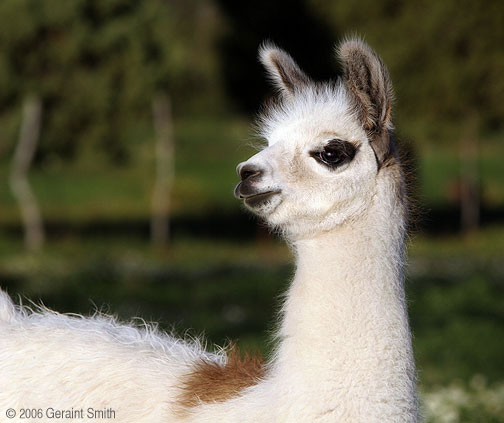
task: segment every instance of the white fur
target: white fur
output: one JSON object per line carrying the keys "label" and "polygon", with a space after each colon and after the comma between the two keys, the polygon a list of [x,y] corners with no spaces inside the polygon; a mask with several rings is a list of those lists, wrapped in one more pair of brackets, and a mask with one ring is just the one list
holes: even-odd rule
{"label": "white fur", "polygon": [[[18,411],[22,408],[34,408],[75,409],[91,407],[98,409],[111,408],[116,411],[117,420],[123,422],[166,422],[175,409],[174,402],[179,392],[177,383],[183,375],[189,372],[193,363],[202,357],[224,363],[225,356],[206,353],[198,341],[188,342],[176,339],[145,324],[141,327],[119,324],[113,318],[99,314],[86,318],[75,315],[62,315],[43,308],[33,311],[27,308],[15,309],[7,295],[2,292],[0,307],[6,312],[1,313],[0,328],[0,412],[5,413],[6,408],[13,408]],[[54,421],[48,418],[33,421]],[[90,421],[86,418],[71,421]]]}
{"label": "white fur", "polygon": [[[180,414],[177,398],[185,376],[199,358],[225,363],[225,355],[206,353],[199,343],[181,341],[148,327],[138,328],[98,315],[89,318],[62,315],[46,310],[32,311],[14,307],[8,296],[2,293],[0,299],[0,414],[8,407],[53,408],[68,409],[80,407],[109,408],[116,410],[116,421],[126,422],[249,423],[276,422],[413,423],[419,420],[415,388],[415,370],[403,288],[404,204],[396,193],[402,182],[388,167],[379,171],[371,145],[357,117],[350,111],[348,95],[343,85],[311,85],[297,88],[262,119],[262,131],[269,145],[247,162],[263,168],[263,177],[254,182],[258,191],[278,191],[271,199],[253,210],[272,226],[283,233],[295,251],[297,263],[296,275],[285,298],[276,352],[264,380],[222,403],[204,403]],[[308,154],[335,137],[358,144],[358,152],[352,161],[332,171],[323,166]],[[276,73],[277,84],[281,84],[281,73]],[[42,418],[36,422],[55,421]]]}

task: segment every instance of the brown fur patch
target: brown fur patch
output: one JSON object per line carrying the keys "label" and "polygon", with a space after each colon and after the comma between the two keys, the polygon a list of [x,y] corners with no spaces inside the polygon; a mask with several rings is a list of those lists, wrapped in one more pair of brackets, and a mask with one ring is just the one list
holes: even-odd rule
{"label": "brown fur patch", "polygon": [[226,364],[222,365],[204,360],[197,363],[192,371],[183,382],[183,391],[179,399],[182,406],[187,409],[197,406],[202,402],[223,402],[238,395],[245,389],[258,383],[265,376],[265,369],[263,360],[260,356],[247,354],[242,355],[236,346],[232,346],[228,355]]}
{"label": "brown fur patch", "polygon": [[394,141],[394,137],[391,131],[383,130],[381,134],[376,135],[371,138],[371,147],[373,148],[379,169],[391,166],[397,163],[397,153],[396,146]]}

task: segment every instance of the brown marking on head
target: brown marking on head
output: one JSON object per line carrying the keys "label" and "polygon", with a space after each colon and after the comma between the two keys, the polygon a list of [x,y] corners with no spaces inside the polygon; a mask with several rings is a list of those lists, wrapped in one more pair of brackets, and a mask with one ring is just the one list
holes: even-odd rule
{"label": "brown marking on head", "polygon": [[418,157],[412,144],[401,139],[394,141],[397,147],[396,162],[398,162],[403,180],[403,199],[406,203],[407,207],[407,234],[414,234],[421,229],[421,223],[424,216],[425,210],[422,205],[420,199],[420,188],[418,178]]}
{"label": "brown marking on head", "polygon": [[232,345],[228,355],[226,364],[222,365],[202,359],[194,367],[191,373],[187,375],[183,383],[183,391],[179,398],[180,405],[185,409],[193,408],[201,403],[216,402],[223,402],[239,395],[243,390],[256,384],[265,376],[265,368],[264,363],[261,357],[257,355],[250,355],[246,352],[243,356],[237,347]]}
{"label": "brown marking on head", "polygon": [[416,233],[420,229],[420,225],[424,211],[418,198],[419,194],[418,175],[418,166],[416,154],[412,149],[412,145],[401,140],[397,140],[391,130],[388,135],[390,145],[394,147],[388,151],[380,168],[382,170],[392,177],[395,182],[394,187],[394,192],[395,200],[403,206],[404,215],[408,234]]}
{"label": "brown marking on head", "polygon": [[389,130],[384,130],[380,133],[375,135],[370,141],[372,147],[375,154],[379,169],[385,168],[394,165],[398,165],[399,161],[396,144],[395,144],[393,132]]}

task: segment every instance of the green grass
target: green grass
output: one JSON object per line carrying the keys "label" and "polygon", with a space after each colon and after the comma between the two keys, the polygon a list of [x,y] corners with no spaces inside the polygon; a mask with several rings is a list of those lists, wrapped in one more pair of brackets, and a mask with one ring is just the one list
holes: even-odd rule
{"label": "green grass", "polygon": [[463,237],[458,234],[452,234],[427,237],[421,234],[412,236],[409,243],[409,251],[411,255],[416,256],[425,257],[439,263],[456,259],[468,260],[473,263],[476,260],[491,260],[502,257],[504,249],[504,227],[498,225],[482,227],[479,232]]}
{"label": "green grass", "polygon": [[[142,219],[149,215],[155,173],[154,164],[154,142],[147,135],[143,141],[131,143],[131,160],[123,166],[113,166],[94,153],[86,150],[76,162],[51,161],[42,168],[34,168],[29,175],[44,218],[53,221],[86,222],[98,219]],[[175,125],[176,159],[176,180],[172,196],[172,207],[175,214],[203,213],[208,209],[231,209],[240,207],[232,195],[237,179],[235,171],[236,164],[250,157],[255,150],[249,145],[251,141],[249,124],[240,120],[226,121],[213,121],[202,119],[193,119],[186,121],[182,120]],[[19,222],[19,212],[7,184],[0,184],[0,202],[2,209],[0,224]],[[6,157],[0,164],[0,179],[7,181],[9,164]]]}
{"label": "green grass", "polygon": [[481,269],[475,269],[461,278],[454,280],[444,277],[427,275],[409,280],[409,294],[412,325],[415,335],[415,346],[416,356],[419,364],[421,381],[428,386],[444,384],[457,379],[469,381],[474,374],[483,374],[491,383],[504,379],[504,369],[499,365],[504,349],[504,310],[502,306],[504,299],[504,280],[496,281],[491,273]]}
{"label": "green grass", "polygon": [[[436,149],[432,147],[418,148],[417,153],[419,154],[417,171],[420,185],[420,200],[429,207],[441,207],[451,203],[456,205],[461,174],[459,153],[456,144],[449,147],[440,147]],[[502,160],[504,156],[504,144],[499,140],[482,140],[480,144],[480,155],[478,163],[482,202],[489,206],[504,205],[504,172],[502,172]]]}
{"label": "green grass", "polygon": [[175,241],[170,250],[155,249],[142,242],[127,242],[123,239],[108,240],[99,238],[92,241],[77,242],[71,239],[62,240],[39,255],[23,254],[20,243],[4,241],[1,245],[0,277],[10,293],[19,293],[29,298],[43,300],[44,304],[61,311],[89,314],[94,304],[105,307],[125,319],[137,316],[158,322],[162,327],[172,329],[173,324],[181,333],[188,329],[197,334],[205,332],[209,340],[222,345],[228,339],[239,339],[241,344],[265,351],[265,332],[275,312],[275,301],[290,274],[289,253],[284,246],[275,241],[269,241],[260,249],[252,242],[235,243],[214,241],[200,241],[185,238]]}

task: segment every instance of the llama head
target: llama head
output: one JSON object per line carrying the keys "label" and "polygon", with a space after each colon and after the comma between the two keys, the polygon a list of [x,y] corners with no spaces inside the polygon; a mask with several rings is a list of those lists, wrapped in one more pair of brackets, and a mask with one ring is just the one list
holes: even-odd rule
{"label": "llama head", "polygon": [[278,101],[268,108],[259,121],[261,132],[268,144],[263,150],[238,166],[237,170],[241,180],[235,190],[235,195],[244,201],[246,206],[292,240],[315,235],[357,218],[369,205],[375,193],[381,170],[393,162],[394,150],[390,134],[392,129],[391,119],[392,89],[388,71],[379,57],[370,47],[358,40],[347,40],[340,45],[337,52],[343,66],[343,75],[338,81],[329,83],[315,83],[304,73],[287,53],[271,45],[265,45],[260,50],[260,58],[279,92]]}

